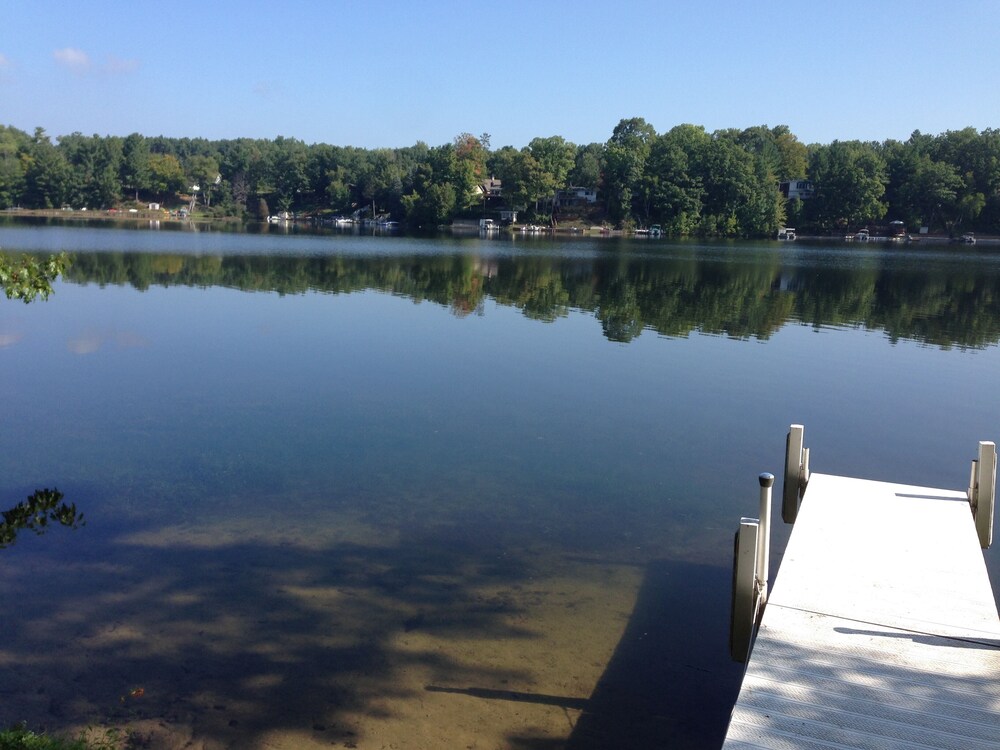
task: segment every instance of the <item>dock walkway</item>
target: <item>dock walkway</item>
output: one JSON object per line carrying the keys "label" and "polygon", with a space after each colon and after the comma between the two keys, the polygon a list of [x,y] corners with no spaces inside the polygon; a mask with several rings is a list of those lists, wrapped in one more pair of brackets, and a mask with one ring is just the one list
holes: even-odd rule
{"label": "dock walkway", "polygon": [[967,493],[812,473],[774,586],[766,603],[723,749],[755,748],[942,748],[957,749],[1000,748],[1000,623]]}

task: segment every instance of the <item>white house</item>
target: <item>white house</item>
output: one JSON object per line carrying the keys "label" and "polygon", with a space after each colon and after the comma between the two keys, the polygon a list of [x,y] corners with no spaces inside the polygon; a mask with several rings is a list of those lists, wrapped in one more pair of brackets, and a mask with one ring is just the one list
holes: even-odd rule
{"label": "white house", "polygon": [[795,198],[802,199],[809,199],[815,196],[815,185],[810,181],[801,179],[799,180],[792,180],[784,181],[779,184],[779,189],[786,198],[790,200]]}
{"label": "white house", "polygon": [[564,189],[556,191],[553,201],[554,208],[592,204],[597,203],[597,193],[596,188],[574,187],[569,187]]}
{"label": "white house", "polygon": [[502,190],[502,181],[491,176],[489,179],[484,181],[476,186],[476,193],[479,195],[484,195],[493,198],[500,197]]}

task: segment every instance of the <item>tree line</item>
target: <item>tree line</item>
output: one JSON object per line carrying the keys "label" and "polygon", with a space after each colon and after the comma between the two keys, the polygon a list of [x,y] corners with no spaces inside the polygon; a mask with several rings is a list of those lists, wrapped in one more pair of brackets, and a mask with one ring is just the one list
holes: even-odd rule
{"label": "tree line", "polygon": [[[907,141],[844,141],[805,145],[784,125],[710,131],[688,123],[660,133],[642,118],[621,119],[606,142],[577,145],[559,136],[534,138],[525,148],[491,147],[489,134],[459,134],[449,144],[373,149],[305,143],[294,138],[213,140],[132,134],[126,137],[73,134],[51,139],[41,127],[30,134],[10,126],[0,126],[0,209],[111,208],[156,201],[170,207],[191,201],[204,216],[251,218],[278,212],[390,216],[413,227],[435,227],[462,216],[475,217],[502,205],[518,209],[531,221],[579,220],[626,228],[658,224],[670,236],[772,236],[780,226],[793,225],[801,230],[832,234],[891,219],[950,233],[972,230],[1000,234],[1000,130],[968,128],[932,136],[915,131]],[[551,201],[556,191],[571,186],[597,188],[599,202],[582,208],[562,210]],[[816,188],[812,198],[786,197],[779,185],[786,180],[810,180]],[[490,198],[480,187],[491,176],[502,182],[502,196]]]}

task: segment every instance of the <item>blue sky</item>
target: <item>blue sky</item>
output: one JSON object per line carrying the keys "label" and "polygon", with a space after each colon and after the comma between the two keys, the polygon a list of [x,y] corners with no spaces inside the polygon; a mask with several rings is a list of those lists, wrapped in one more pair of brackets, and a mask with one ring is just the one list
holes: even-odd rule
{"label": "blue sky", "polygon": [[643,117],[661,133],[682,122],[709,129],[785,124],[805,143],[852,139],[906,139],[914,129],[933,134],[965,127],[1000,127],[1000,3],[990,0],[763,3],[698,0],[685,2],[630,0],[555,2],[329,2],[182,1],[163,4],[34,0],[6,7],[0,27],[0,123],[29,131],[41,125],[52,137],[69,133],[221,138],[286,136],[307,141],[372,148],[445,143],[461,132],[492,134],[492,147],[526,145],[533,137],[560,135],[575,143],[604,142],[621,118]]}

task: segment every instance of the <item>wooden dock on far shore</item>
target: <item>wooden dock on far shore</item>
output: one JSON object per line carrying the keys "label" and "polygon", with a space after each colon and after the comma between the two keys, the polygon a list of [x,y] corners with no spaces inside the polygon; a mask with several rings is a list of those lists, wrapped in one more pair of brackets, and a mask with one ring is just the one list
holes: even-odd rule
{"label": "wooden dock on far shore", "polygon": [[[723,749],[771,748],[1000,749],[1000,621],[982,553],[992,534],[992,498],[995,491],[996,453],[993,443],[982,443],[969,490],[955,491],[808,473],[808,453],[802,464],[801,426],[794,426],[789,440],[792,458],[786,462],[785,515],[794,517],[795,524],[772,592],[767,592],[766,563],[762,574],[755,554],[755,601],[750,607],[757,628],[738,700],[732,714]],[[734,643],[734,658],[746,655],[737,639]],[[741,612],[736,594],[733,612]],[[805,485],[798,508],[798,489]]]}

